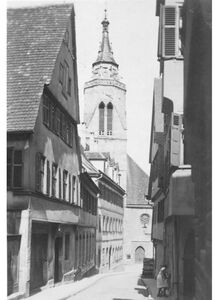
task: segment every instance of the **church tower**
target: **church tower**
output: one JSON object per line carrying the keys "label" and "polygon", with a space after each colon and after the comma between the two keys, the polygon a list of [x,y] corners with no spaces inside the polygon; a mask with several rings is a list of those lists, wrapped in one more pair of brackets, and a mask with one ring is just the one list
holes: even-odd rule
{"label": "church tower", "polygon": [[85,83],[84,90],[84,117],[86,136],[86,150],[93,152],[108,152],[113,159],[119,164],[120,174],[120,184],[126,191],[127,148],[126,119],[126,85],[120,81],[120,77],[118,71],[118,65],[115,61],[109,39],[109,22],[106,15],[106,9],[105,11],[105,16],[102,22],[102,39],[97,59],[92,65],[92,76],[91,80]]}

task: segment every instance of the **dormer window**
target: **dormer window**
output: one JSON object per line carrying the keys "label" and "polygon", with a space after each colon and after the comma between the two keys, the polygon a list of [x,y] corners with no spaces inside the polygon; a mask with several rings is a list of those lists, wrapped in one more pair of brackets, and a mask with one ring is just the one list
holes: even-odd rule
{"label": "dormer window", "polygon": [[69,33],[68,29],[65,33],[64,40],[65,43],[68,48],[69,42]]}

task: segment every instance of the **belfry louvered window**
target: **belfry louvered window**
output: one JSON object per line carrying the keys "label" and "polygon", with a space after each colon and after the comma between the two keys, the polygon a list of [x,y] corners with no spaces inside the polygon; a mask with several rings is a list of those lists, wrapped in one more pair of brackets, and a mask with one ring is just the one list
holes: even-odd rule
{"label": "belfry louvered window", "polygon": [[160,13],[159,37],[158,46],[158,55],[159,57],[168,58],[178,58],[182,57],[181,50],[181,42],[180,33],[182,26],[182,24],[181,7],[175,6],[161,6]]}
{"label": "belfry louvered window", "polygon": [[104,135],[104,112],[105,106],[103,102],[101,102],[99,106],[99,135]]}
{"label": "belfry louvered window", "polygon": [[107,135],[112,135],[112,125],[113,111],[113,107],[112,103],[108,103],[107,108]]}

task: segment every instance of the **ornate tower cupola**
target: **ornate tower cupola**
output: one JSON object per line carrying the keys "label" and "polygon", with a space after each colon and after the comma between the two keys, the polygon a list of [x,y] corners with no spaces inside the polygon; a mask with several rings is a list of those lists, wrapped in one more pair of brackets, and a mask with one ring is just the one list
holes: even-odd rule
{"label": "ornate tower cupola", "polygon": [[105,15],[104,19],[101,24],[102,24],[103,28],[102,35],[102,41],[100,45],[100,50],[99,48],[98,56],[96,62],[93,63],[93,67],[101,63],[109,63],[115,65],[117,68],[118,66],[113,57],[113,52],[110,44],[109,39],[108,27],[110,23],[109,22],[106,15],[106,9],[105,11]]}
{"label": "ornate tower cupola", "polygon": [[106,15],[106,9],[105,11],[105,15],[104,19],[101,24],[102,24],[103,29],[102,34],[102,42],[100,43],[100,47],[98,52],[98,56],[96,60],[92,65],[93,69],[93,75],[94,77],[105,78],[114,77],[118,75],[118,65],[115,60],[113,56],[113,52],[110,44],[108,28],[110,23],[109,22]]}

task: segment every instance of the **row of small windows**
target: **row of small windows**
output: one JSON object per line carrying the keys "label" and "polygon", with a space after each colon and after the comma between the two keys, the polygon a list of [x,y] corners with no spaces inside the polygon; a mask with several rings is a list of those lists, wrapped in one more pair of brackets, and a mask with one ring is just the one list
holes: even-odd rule
{"label": "row of small windows", "polygon": [[[122,246],[118,246],[118,247],[112,249],[108,248],[103,248],[102,251],[102,266],[108,265],[109,263],[109,256],[111,256],[111,262],[115,263],[121,260],[122,260],[123,256],[123,248]],[[111,253],[110,251],[111,250]]]}
{"label": "row of small windows", "polygon": [[105,122],[105,105],[102,101],[99,105],[99,135],[105,135],[105,127],[107,127],[107,132],[106,130],[107,135],[112,135],[112,130],[113,112],[113,106],[111,102],[108,103],[106,109],[107,107],[107,119]]}
{"label": "row of small windows", "polygon": [[76,182],[76,175],[70,174],[67,170],[59,168],[57,164],[53,162],[52,163],[48,160],[41,153],[37,153],[36,156],[36,162],[35,160],[36,166],[36,189],[37,191],[47,195],[47,196],[55,198],[64,200],[70,203],[79,204],[78,202],[77,191],[75,191],[76,187],[77,187]]}
{"label": "row of small windows", "polygon": [[97,215],[97,198],[92,195],[89,192],[82,183],[80,191],[82,202],[82,206],[83,210],[88,212],[94,215]]}
{"label": "row of small windows", "polygon": [[43,122],[48,129],[49,129],[57,135],[67,144],[71,147],[73,147],[73,133],[74,129],[73,124],[67,114],[65,113],[61,110],[46,96],[44,96],[43,103]]}
{"label": "row of small windows", "polygon": [[117,206],[122,207],[123,207],[123,196],[121,196],[115,192],[109,189],[105,186],[103,184],[99,183],[99,188],[101,192],[101,195],[102,199],[103,199]]}
{"label": "row of small windows", "polygon": [[119,219],[110,217],[103,215],[103,217],[102,218],[100,214],[99,217],[99,224],[98,229],[99,227],[99,232],[108,233],[122,233],[123,229],[123,221]]}
{"label": "row of small windows", "polygon": [[95,252],[96,242],[95,238],[95,234],[91,232],[87,231],[84,232],[78,233],[77,232],[75,243],[75,269],[85,266],[89,263],[94,262]]}

